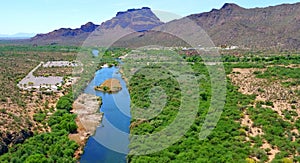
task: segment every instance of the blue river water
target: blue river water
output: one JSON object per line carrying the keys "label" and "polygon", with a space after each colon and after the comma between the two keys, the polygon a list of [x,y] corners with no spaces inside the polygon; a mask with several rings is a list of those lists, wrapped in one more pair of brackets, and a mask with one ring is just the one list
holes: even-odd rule
{"label": "blue river water", "polygon": [[[103,68],[97,71],[94,78],[87,87],[84,92],[89,94],[93,94],[102,97],[102,106],[99,108],[104,114],[101,125],[97,129],[95,134],[89,138],[84,149],[84,152],[80,160],[81,163],[126,163],[126,157],[128,153],[129,138],[128,136],[129,132],[130,118],[130,96],[126,86],[125,82],[122,78],[120,73],[118,73],[119,69],[116,67],[109,68]],[[122,90],[117,93],[113,94],[104,93],[99,91],[95,91],[94,87],[100,84],[110,78],[115,78],[119,80],[122,86]]]}

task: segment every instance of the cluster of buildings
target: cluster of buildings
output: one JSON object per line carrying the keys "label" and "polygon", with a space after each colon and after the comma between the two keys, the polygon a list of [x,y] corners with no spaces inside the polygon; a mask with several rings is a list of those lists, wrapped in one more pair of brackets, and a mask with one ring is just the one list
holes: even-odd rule
{"label": "cluster of buildings", "polygon": [[60,90],[65,83],[68,86],[72,85],[75,81],[75,78],[69,77],[65,79],[63,78],[65,77],[57,76],[51,76],[47,77],[41,76],[34,76],[33,73],[35,71],[41,66],[46,67],[75,67],[79,65],[80,64],[76,62],[62,61],[50,61],[46,63],[42,62],[36,67],[24,78],[17,84],[18,87],[23,90],[33,91],[44,92],[56,92]]}

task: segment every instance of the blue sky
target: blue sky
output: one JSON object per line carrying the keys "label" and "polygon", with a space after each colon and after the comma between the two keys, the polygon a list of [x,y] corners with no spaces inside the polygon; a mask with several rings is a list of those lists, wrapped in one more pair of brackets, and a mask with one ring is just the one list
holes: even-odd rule
{"label": "blue sky", "polygon": [[207,0],[126,0],[105,0],[107,1],[99,0],[2,0],[0,8],[0,34],[13,34],[21,32],[30,33],[45,33],[63,27],[77,28],[81,25],[91,21],[98,24],[111,18],[119,11],[124,11],[130,8],[134,8],[149,7],[153,10],[164,11],[176,14],[182,16],[186,16],[190,14],[199,13],[209,11],[213,8],[220,9],[225,2],[234,3],[246,8],[273,6],[284,3],[295,3],[300,1],[298,0],[252,0],[217,0],[213,1]]}

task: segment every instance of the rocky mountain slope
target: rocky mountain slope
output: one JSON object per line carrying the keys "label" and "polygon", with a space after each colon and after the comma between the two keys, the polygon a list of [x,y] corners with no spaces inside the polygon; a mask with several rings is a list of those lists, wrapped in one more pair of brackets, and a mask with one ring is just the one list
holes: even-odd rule
{"label": "rocky mountain slope", "polygon": [[130,9],[126,11],[117,13],[116,16],[109,20],[104,22],[100,25],[96,25],[90,22],[76,29],[62,28],[46,34],[39,34],[31,39],[31,43],[42,44],[58,44],[77,45],[81,45],[84,40],[93,32],[96,30],[102,32],[117,29],[129,29],[135,31],[146,31],[151,29],[162,24],[163,24],[156,16],[149,7],[144,7],[140,9]]}
{"label": "rocky mountain slope", "polygon": [[211,11],[206,13],[196,14],[187,16],[201,26],[210,36],[216,45],[226,44],[229,45],[234,45],[251,48],[251,47],[258,48],[270,48],[274,47],[292,49],[299,49],[300,45],[300,3],[292,4],[285,4],[263,8],[246,9],[234,4],[227,3],[219,10],[214,9]]}
{"label": "rocky mountain slope", "polygon": [[75,29],[67,28],[63,28],[56,30],[53,31],[46,34],[39,34],[34,37],[30,40],[33,43],[37,43],[41,44],[45,43],[52,44],[56,44],[60,43],[61,44],[65,43],[70,44],[80,44],[80,41],[81,43],[83,39],[87,37],[89,33],[93,32],[99,25],[95,25],[94,23],[90,22],[86,23],[88,24],[83,25],[79,28]]}
{"label": "rocky mountain slope", "polygon": [[[231,3],[227,3],[220,9],[213,9],[209,12],[190,15],[181,19],[172,21],[165,24],[158,19],[150,8],[145,7],[141,9],[130,9],[124,12],[118,12],[116,16],[110,20],[104,22],[99,26],[92,23],[88,23],[77,29],[68,29],[64,28],[45,34],[38,35],[31,39],[31,43],[44,44],[53,44],[82,45],[91,33],[96,31],[100,34],[95,34],[98,38],[93,37],[92,42],[96,42],[100,40],[113,40],[121,36],[125,36],[127,40],[123,38],[117,45],[120,46],[128,46],[135,47],[141,45],[146,45],[159,43],[159,45],[176,46],[180,46],[182,41],[175,39],[169,35],[162,32],[154,32],[149,30],[160,31],[167,28],[174,33],[180,34],[184,30],[194,32],[188,24],[185,28],[178,28],[178,26],[184,26],[187,19],[196,23],[206,32],[216,46],[226,45],[233,46],[237,46],[241,48],[282,49],[300,49],[300,3],[290,4],[285,4],[263,8],[257,8],[247,9]],[[108,43],[100,43],[96,45],[108,45]],[[126,36],[128,33],[132,36]]]}
{"label": "rocky mountain slope", "polygon": [[[264,8],[257,8],[249,9],[243,8],[235,4],[226,3],[221,9],[214,9],[208,12],[190,15],[181,19],[172,21],[152,29],[155,31],[132,34],[127,40],[123,39],[120,42],[126,46],[135,47],[140,45],[155,44],[163,46],[186,46],[184,42],[177,37],[173,37],[163,32],[156,32],[159,31],[167,31],[177,35],[175,36],[183,36],[191,42],[202,41],[193,45],[220,46],[224,45],[231,46],[237,46],[241,48],[260,49],[294,50],[300,50],[300,3],[292,4],[286,4]],[[199,39],[196,37],[203,37],[203,39]],[[201,29],[205,31],[203,35]],[[191,35],[196,35],[198,36],[191,37]]]}

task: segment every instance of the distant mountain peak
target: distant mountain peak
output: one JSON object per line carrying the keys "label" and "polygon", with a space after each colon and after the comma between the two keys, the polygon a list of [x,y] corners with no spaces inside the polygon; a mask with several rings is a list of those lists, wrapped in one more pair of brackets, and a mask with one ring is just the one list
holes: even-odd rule
{"label": "distant mountain peak", "polygon": [[151,8],[147,7],[143,7],[140,9],[129,9],[126,11],[121,11],[116,14],[116,17],[121,15],[124,14],[131,12],[145,10],[151,10]]}
{"label": "distant mountain peak", "polygon": [[151,29],[164,23],[153,13],[149,7],[144,7],[140,9],[129,9],[126,11],[122,11],[117,13],[115,17],[101,24],[101,28],[104,29],[110,29],[119,26],[123,28],[130,28],[134,30],[135,31],[146,31]]}
{"label": "distant mountain peak", "polygon": [[238,5],[234,3],[226,3],[222,6],[221,10],[227,10],[240,9],[244,9]]}
{"label": "distant mountain peak", "polygon": [[47,40],[55,40],[55,39],[59,40],[61,36],[62,37],[72,37],[80,35],[86,35],[92,32],[97,28],[100,26],[90,22],[89,22],[84,25],[80,25],[82,26],[79,28],[74,29],[68,28],[63,28],[57,29],[51,32],[44,34],[38,34],[34,37],[30,39],[33,40],[40,40],[38,39]]}
{"label": "distant mountain peak", "polygon": [[89,22],[84,25],[82,25],[80,29],[85,32],[91,32],[95,30],[99,25],[97,25],[91,22]]}

